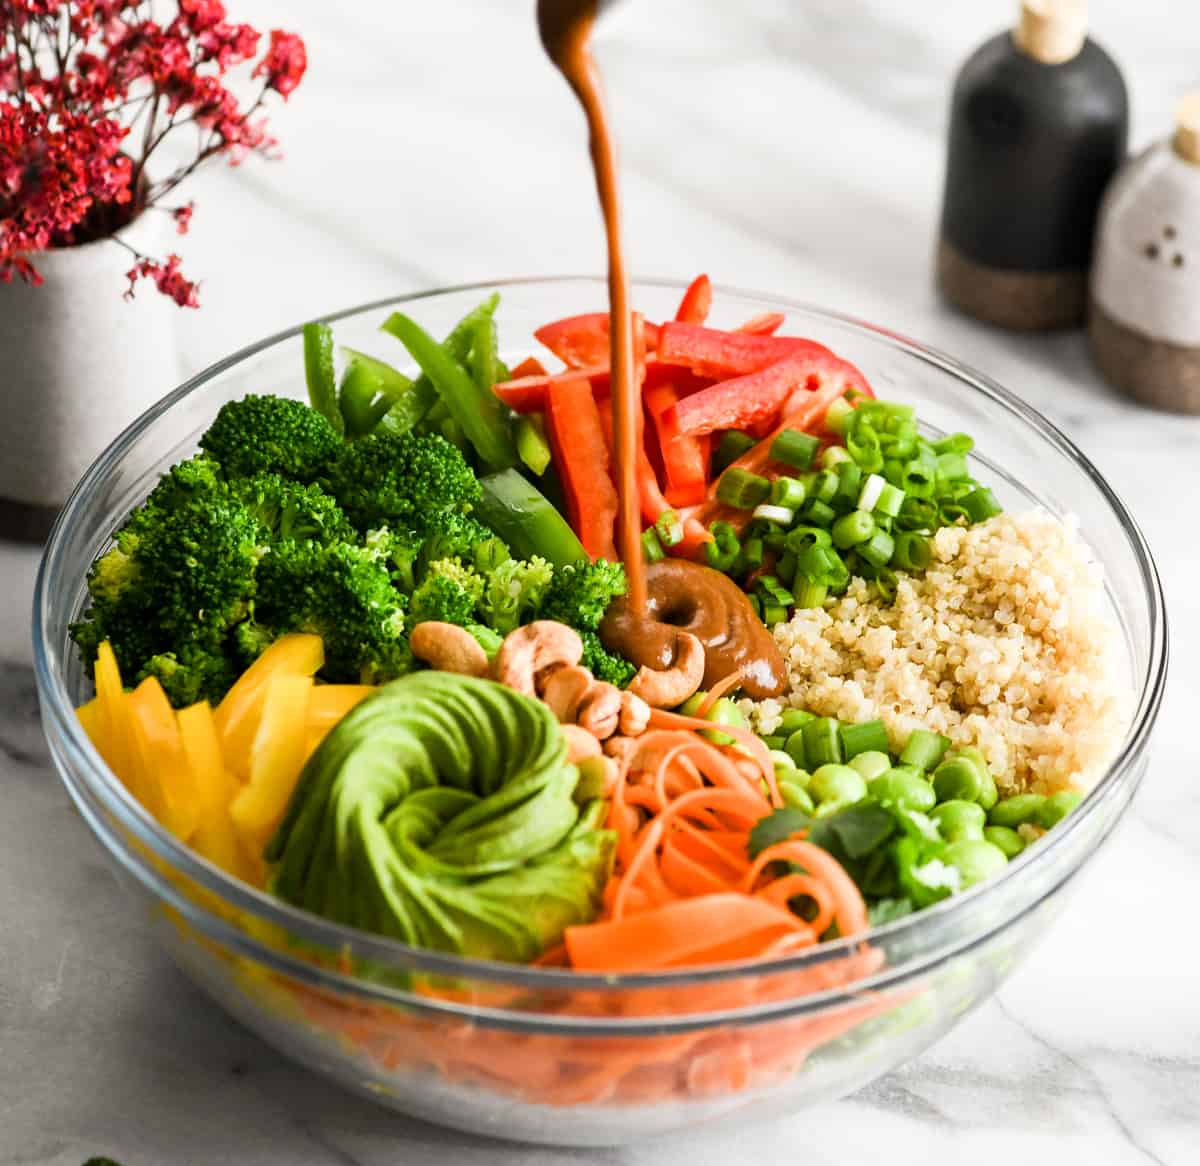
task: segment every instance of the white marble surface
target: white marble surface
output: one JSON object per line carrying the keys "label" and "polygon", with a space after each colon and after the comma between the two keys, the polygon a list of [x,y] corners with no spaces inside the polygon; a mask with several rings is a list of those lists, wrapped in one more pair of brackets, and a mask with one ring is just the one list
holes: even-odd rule
{"label": "white marble surface", "polygon": [[[1200,1014],[1195,906],[1200,892],[1200,753],[1194,715],[1200,684],[1200,611],[1194,506],[1200,456],[1200,422],[1141,412],[1097,382],[1080,335],[1016,339],[949,314],[930,288],[948,79],[965,52],[1008,19],[1009,0],[896,4],[888,0],[631,0],[607,30],[604,52],[624,146],[630,241],[637,271],[686,277],[703,265],[719,281],[811,299],[881,321],[953,352],[1021,392],[1066,428],[1108,476],[1144,526],[1166,581],[1175,663],[1148,781],[1116,838],[1088,870],[1067,917],[999,996],[923,1057],[815,1120],[811,1117],[648,1149],[594,1154],[503,1148],[387,1115],[290,1066],[209,1006],[138,932],[119,892],[52,773],[38,726],[29,662],[28,600],[37,555],[11,547],[0,552],[0,1164],[74,1166],[97,1152],[140,1166],[609,1162],[629,1165],[958,1161],[981,1165],[1070,1160],[1114,1166],[1200,1162]],[[602,259],[576,112],[536,51],[528,0],[323,4],[310,0],[240,0],[247,19],[292,25],[309,36],[313,72],[277,125],[289,152],[285,164],[208,173],[196,186],[199,209],[185,256],[204,279],[205,310],[178,319],[180,347],[192,369],[299,318],[393,292],[512,274],[599,269]],[[1134,95],[1134,145],[1164,132],[1176,97],[1200,81],[1200,8],[1170,0],[1094,0],[1094,28],[1126,68]]]}

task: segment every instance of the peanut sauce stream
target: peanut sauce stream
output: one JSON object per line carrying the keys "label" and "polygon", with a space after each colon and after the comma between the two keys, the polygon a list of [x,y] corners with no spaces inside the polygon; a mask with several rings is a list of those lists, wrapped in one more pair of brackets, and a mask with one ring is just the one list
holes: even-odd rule
{"label": "peanut sauce stream", "polygon": [[674,667],[678,636],[682,630],[698,635],[706,650],[705,686],[709,686],[738,670],[746,694],[757,699],[779,694],[787,685],[787,672],[781,653],[736,583],[710,568],[678,559],[653,565],[649,596],[641,538],[641,518],[636,473],[641,441],[642,408],[635,368],[634,329],[629,278],[624,256],[615,146],[608,122],[598,68],[589,46],[599,0],[538,0],[538,27],[545,50],[581,103],[588,123],[591,155],[607,238],[613,421],[619,505],[617,543],[628,579],[628,594],[613,603],[600,630],[603,642],[638,665],[659,671]]}

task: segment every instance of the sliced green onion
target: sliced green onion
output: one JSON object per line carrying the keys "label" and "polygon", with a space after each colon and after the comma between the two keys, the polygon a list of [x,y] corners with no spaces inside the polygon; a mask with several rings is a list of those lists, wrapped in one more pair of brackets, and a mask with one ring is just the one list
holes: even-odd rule
{"label": "sliced green onion", "polygon": [[851,461],[845,461],[838,465],[838,485],[832,504],[836,509],[845,510],[850,510],[855,508],[860,491],[863,478],[863,471],[857,464]]}
{"label": "sliced green onion", "polygon": [[[796,430],[784,430],[774,440],[770,448],[770,459],[782,462],[797,469],[808,470],[812,465],[820,444],[819,438]],[[722,439],[722,448],[725,443],[725,438],[731,436],[732,431]],[[748,438],[752,445],[754,439]],[[739,434],[740,438],[748,435]]]}
{"label": "sliced green onion", "polygon": [[753,518],[783,527],[789,526],[795,520],[795,511],[788,507],[764,503],[755,507],[753,511]]}
{"label": "sliced green onion", "polygon": [[754,590],[763,597],[764,603],[768,600],[782,606],[790,606],[794,601],[793,594],[783,586],[775,575],[761,575],[754,581]]}
{"label": "sliced green onion", "polygon": [[839,397],[830,404],[827,410],[824,423],[828,430],[840,436],[845,436],[855,411],[853,405],[843,397]]}
{"label": "sliced green onion", "polygon": [[843,446],[832,445],[825,448],[820,455],[820,464],[823,469],[834,470],[838,468],[840,464],[851,461],[851,456]]}
{"label": "sliced green onion", "polygon": [[768,602],[763,602],[761,606],[761,620],[766,626],[770,627],[787,620],[788,616],[788,607]]}
{"label": "sliced green onion", "polygon": [[933,443],[933,448],[937,454],[953,453],[968,454],[974,449],[974,441],[969,435],[962,433],[957,433],[948,435]]}
{"label": "sliced green onion", "polygon": [[874,510],[884,490],[888,484],[881,476],[871,472],[863,482],[857,503],[857,508],[869,513]]}
{"label": "sliced green onion", "polygon": [[947,482],[965,478],[969,476],[969,471],[965,454],[951,451],[937,455],[937,475],[939,482]]}
{"label": "sliced green onion", "polygon": [[887,456],[902,460],[910,458],[916,453],[918,446],[918,433],[915,422],[910,419],[902,419],[885,435],[880,437],[880,443]]}
{"label": "sliced green onion", "polygon": [[819,472],[814,479],[809,490],[809,496],[811,500],[827,503],[831,502],[836,493],[838,484],[838,477],[836,472],[826,469]]}
{"label": "sliced green onion", "polygon": [[806,763],[804,767],[811,772],[826,764],[840,764],[843,760],[840,736],[840,726],[838,721],[832,718],[817,718],[804,726],[802,730]]}
{"label": "sliced green onion", "polygon": [[660,540],[663,547],[673,547],[682,542],[684,535],[683,523],[677,511],[668,509],[662,512],[655,523],[654,529]]}
{"label": "sliced green onion", "polygon": [[789,585],[795,580],[796,566],[796,554],[788,549],[779,558],[776,567],[776,572],[783,581]]}
{"label": "sliced green onion", "polygon": [[881,469],[883,464],[883,454],[878,435],[868,423],[854,425],[846,437],[846,448],[852,459],[866,472],[875,472]]}
{"label": "sliced green onion", "polygon": [[892,565],[906,571],[923,571],[928,567],[932,557],[930,541],[924,535],[910,531],[903,531],[895,536],[895,547],[891,561]]}
{"label": "sliced green onion", "polygon": [[948,737],[923,729],[916,729],[910,735],[900,755],[901,764],[914,766],[921,770],[930,771],[937,767],[951,743]]}
{"label": "sliced green onion", "polygon": [[661,562],[666,556],[662,545],[654,528],[650,527],[643,532],[641,538],[645,560],[649,563]]}
{"label": "sliced green onion", "polygon": [[735,573],[740,575],[748,573],[761,567],[764,561],[765,551],[763,539],[758,537],[750,537],[743,541],[741,550],[735,563]]}
{"label": "sliced green onion", "polygon": [[962,507],[972,523],[982,522],[1003,512],[1002,508],[996,499],[991,489],[987,487],[979,487],[962,499]]}
{"label": "sliced green onion", "polygon": [[966,519],[969,525],[971,518],[964,506],[955,503],[942,504],[939,510],[939,525],[950,526],[956,525],[959,519]]}
{"label": "sliced green onion", "polygon": [[719,571],[728,572],[733,566],[741,550],[740,540],[735,530],[729,522],[719,521],[712,524],[710,531],[714,540],[704,543],[704,552],[708,565]]}
{"label": "sliced green onion", "polygon": [[820,527],[811,525],[798,525],[788,532],[785,542],[787,549],[798,554],[811,546],[830,546],[833,542],[829,531]]}
{"label": "sliced green onion", "polygon": [[937,504],[927,499],[912,499],[905,497],[896,518],[896,523],[901,529],[931,532],[939,525],[939,510]]}
{"label": "sliced green onion", "polygon": [[717,497],[720,501],[737,509],[750,510],[766,500],[770,492],[770,483],[768,479],[734,466],[723,474],[717,486]]}
{"label": "sliced green onion", "polygon": [[761,601],[758,596],[751,594],[747,598],[755,614],[761,621],[763,614]]}
{"label": "sliced green onion", "polygon": [[856,724],[841,724],[839,729],[844,760],[848,761],[862,753],[871,752],[887,753],[889,748],[888,736],[883,721],[873,720]]}
{"label": "sliced green onion", "polygon": [[876,530],[868,540],[855,547],[856,551],[864,561],[878,568],[887,564],[891,558],[894,551],[894,540],[891,535],[881,530]]}
{"label": "sliced green onion", "polygon": [[824,502],[814,498],[805,505],[803,512],[804,517],[809,524],[826,527],[830,527],[837,518],[836,512],[831,506]]}
{"label": "sliced green onion", "polygon": [[807,492],[804,483],[798,479],[784,476],[776,479],[772,484],[769,499],[770,503],[796,510],[804,502]]}
{"label": "sliced green onion", "polygon": [[897,577],[890,568],[884,567],[877,571],[873,582],[884,602],[890,602],[894,600],[896,592]]}
{"label": "sliced green onion", "polygon": [[712,470],[714,474],[719,474],[750,449],[758,443],[755,438],[739,430],[728,430],[722,436],[713,458]]}
{"label": "sliced green onion", "polygon": [[938,473],[936,457],[930,452],[927,456],[915,458],[905,466],[900,484],[907,494],[916,497],[928,497],[933,494]]}
{"label": "sliced green onion", "polygon": [[836,521],[832,529],[832,538],[835,546],[844,550],[849,549],[867,540],[875,533],[876,525],[868,511],[856,510],[843,516]]}
{"label": "sliced green onion", "polygon": [[796,607],[802,609],[818,608],[823,605],[828,594],[828,584],[808,580],[804,580],[792,586]]}
{"label": "sliced green onion", "polygon": [[906,496],[904,491],[889,483],[886,483],[873,509],[874,512],[892,518],[897,516],[904,502]]}

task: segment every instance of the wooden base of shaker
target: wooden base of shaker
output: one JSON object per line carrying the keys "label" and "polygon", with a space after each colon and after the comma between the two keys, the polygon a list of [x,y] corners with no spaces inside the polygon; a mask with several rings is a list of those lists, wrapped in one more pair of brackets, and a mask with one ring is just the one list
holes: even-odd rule
{"label": "wooden base of shaker", "polygon": [[1200,347],[1186,347],[1150,338],[1115,320],[1092,300],[1089,315],[1089,332],[1093,356],[1102,373],[1118,389],[1155,408],[1181,413],[1200,414]]}
{"label": "wooden base of shaker", "polygon": [[949,301],[965,313],[990,324],[1015,331],[1043,331],[1082,327],[1085,321],[1087,301],[1087,273],[1082,271],[1044,272],[1025,272],[988,267],[969,259],[943,239],[939,241],[936,264],[938,286]]}
{"label": "wooden base of shaker", "polygon": [[40,544],[45,542],[60,511],[59,507],[34,504],[0,497],[0,540],[32,544]]}

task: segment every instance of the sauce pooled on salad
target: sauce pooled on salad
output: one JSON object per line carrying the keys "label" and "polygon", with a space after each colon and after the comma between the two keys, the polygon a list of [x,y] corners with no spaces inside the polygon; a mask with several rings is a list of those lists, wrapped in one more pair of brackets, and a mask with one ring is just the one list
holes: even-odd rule
{"label": "sauce pooled on salad", "polygon": [[538,0],[539,33],[546,51],[579,99],[588,121],[592,161],[605,225],[609,259],[612,400],[619,508],[617,542],[628,579],[628,595],[614,605],[600,632],[605,645],[639,666],[661,671],[674,667],[679,636],[684,630],[698,636],[706,650],[705,686],[711,686],[740,669],[747,694],[758,699],[778,694],[786,688],[787,676],[783,657],[740,588],[712,569],[682,559],[652,566],[649,590],[642,548],[636,468],[642,410],[636,370],[634,322],[623,246],[615,148],[590,40],[599,0]]}

